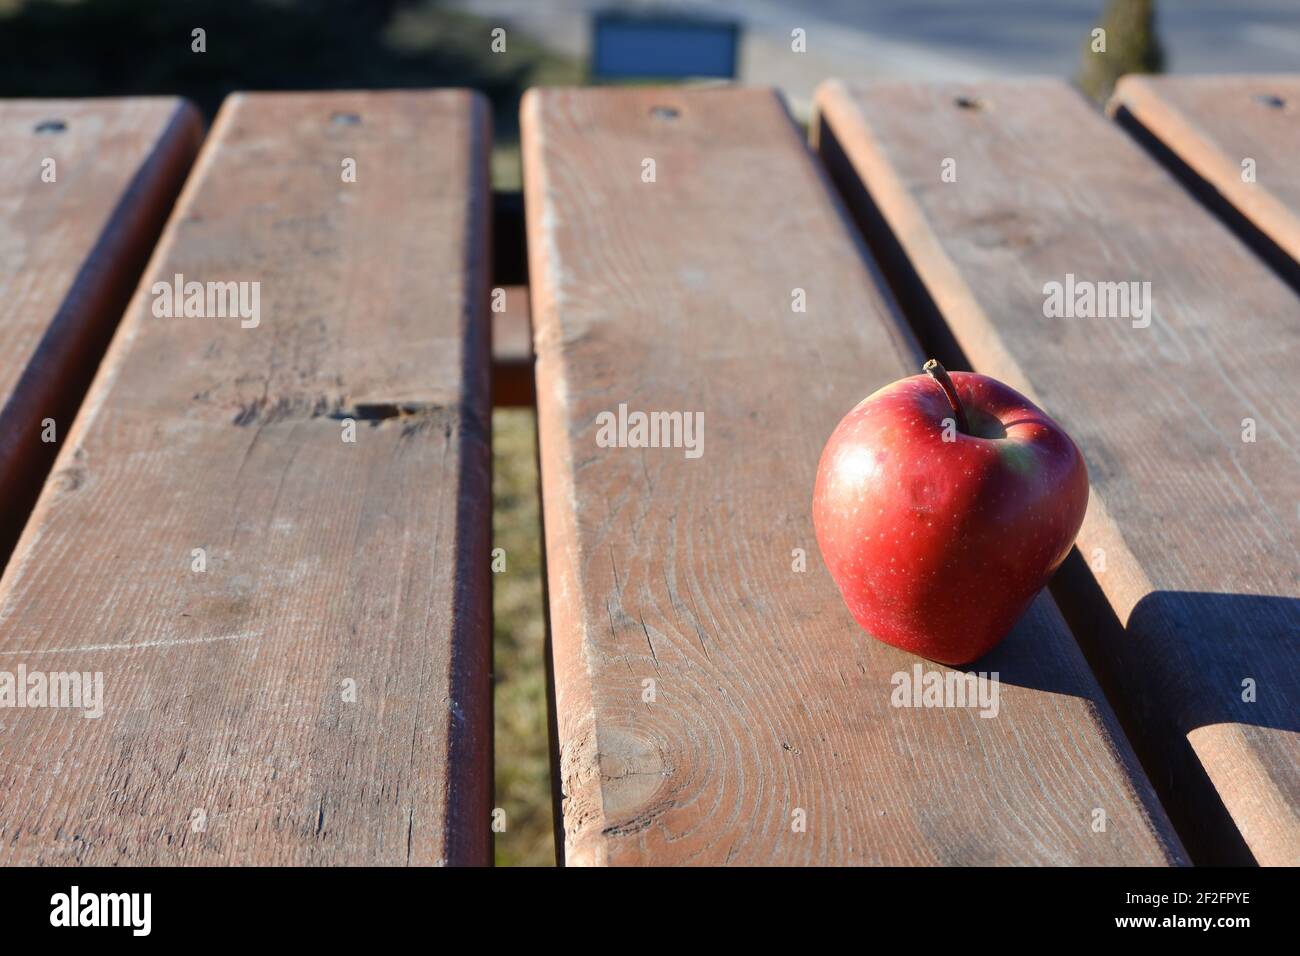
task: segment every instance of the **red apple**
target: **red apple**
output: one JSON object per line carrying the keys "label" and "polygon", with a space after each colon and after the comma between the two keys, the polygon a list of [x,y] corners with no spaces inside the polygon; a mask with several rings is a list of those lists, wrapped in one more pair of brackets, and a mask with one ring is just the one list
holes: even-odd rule
{"label": "red apple", "polygon": [[855,621],[879,640],[950,666],[968,663],[988,652],[1003,639],[1069,552],[1084,516],[1088,495],[1087,469],[1076,445],[1059,425],[1019,393],[997,380],[976,373],[948,373],[933,359],[922,374],[896,381],[867,397],[842,419],[825,446],[818,468],[813,501],[813,518],[821,554]]}

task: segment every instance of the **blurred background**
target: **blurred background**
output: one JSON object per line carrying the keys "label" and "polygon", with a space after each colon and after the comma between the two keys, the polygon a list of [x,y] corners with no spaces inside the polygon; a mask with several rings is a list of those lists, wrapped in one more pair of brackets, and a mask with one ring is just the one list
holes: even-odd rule
{"label": "blurred background", "polygon": [[[502,187],[517,187],[517,103],[529,85],[711,78],[781,87],[796,116],[805,120],[815,85],[829,75],[921,79],[976,79],[1018,74],[1043,74],[1074,78],[1094,98],[1104,97],[1115,77],[1125,72],[1288,72],[1300,65],[1300,4],[1292,0],[705,0],[96,0],[0,0],[0,96],[72,96],[165,93],[187,95],[210,117],[230,90],[462,85],[481,89],[493,102],[500,148],[494,170]],[[1108,30],[1108,49],[1100,56],[1090,49],[1091,31],[1100,25]],[[191,30],[206,30],[206,48],[200,56],[191,50]],[[505,29],[505,50],[491,48],[493,28]]]}
{"label": "blurred background", "polygon": [[[520,187],[518,103],[529,86],[595,83],[733,81],[781,87],[797,120],[806,123],[814,88],[828,75],[906,79],[984,79],[1021,73],[1068,77],[1098,104],[1104,101],[1117,77],[1128,72],[1300,72],[1300,3],[1295,0],[772,0],[696,0],[686,3],[569,0],[0,0],[0,98],[169,94],[189,97],[211,119],[227,92],[248,90],[462,86],[480,89],[492,102],[494,117],[493,184],[506,200]],[[496,836],[497,865],[554,864],[534,412],[512,407],[494,411],[494,546],[507,549],[508,571],[494,576],[496,805],[506,810],[507,828]],[[1106,29],[1105,51],[1096,50],[1094,29]],[[204,30],[203,52],[194,49],[193,30]]]}

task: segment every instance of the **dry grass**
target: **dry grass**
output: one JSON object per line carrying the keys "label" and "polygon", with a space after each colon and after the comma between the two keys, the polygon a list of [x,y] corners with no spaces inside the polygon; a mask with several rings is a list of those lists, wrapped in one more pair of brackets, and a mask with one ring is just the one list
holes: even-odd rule
{"label": "dry grass", "polygon": [[493,575],[496,805],[506,811],[506,831],[496,835],[496,865],[553,865],[555,861],[547,720],[545,649],[538,490],[535,447],[535,412],[524,409],[496,409],[493,414],[493,547],[505,549],[506,570]]}

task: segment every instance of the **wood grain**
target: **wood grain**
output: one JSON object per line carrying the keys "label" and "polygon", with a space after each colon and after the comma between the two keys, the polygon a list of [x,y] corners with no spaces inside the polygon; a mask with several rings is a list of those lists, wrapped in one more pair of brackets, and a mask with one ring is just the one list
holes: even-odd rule
{"label": "wood grain", "polygon": [[[922,357],[886,301],[844,217],[777,96],[761,89],[532,90],[523,105],[523,141],[555,702],[566,861],[581,864],[789,864],[1162,863],[1182,860],[1181,849],[1050,597],[1042,596],[1006,643],[979,667],[1001,673],[999,716],[986,719],[970,709],[892,708],[892,677],[924,662],[869,638],[855,626],[817,554],[810,513],[814,471],[823,443],[840,417],[867,392],[920,367]],[[632,409],[704,414],[703,455],[690,460],[681,448],[598,447],[596,419],[624,402]],[[807,313],[791,311],[796,288],[806,293]],[[1098,807],[1109,821],[1103,833],[1090,828]],[[655,180],[642,181],[645,159],[655,160]]]}
{"label": "wood grain", "polygon": [[[96,721],[67,710],[0,710],[0,862],[118,864],[379,864],[486,863],[490,860],[489,347],[487,307],[488,125],[485,104],[472,93],[446,91],[254,95],[229,97],[0,587],[0,667],[104,673],[104,715]],[[158,318],[150,283],[179,273],[189,281],[260,282],[261,324],[246,329],[238,317]],[[356,183],[342,182],[342,163],[356,160]],[[193,549],[206,549],[206,571],[194,571]],[[355,443],[343,441],[348,419],[356,422]]]}
{"label": "wood grain", "polygon": [[203,130],[197,112],[184,101],[168,98],[0,101],[0,282],[0,500],[6,503],[0,522],[0,567],[9,553],[57,450],[57,442],[42,442],[43,420],[53,419],[56,437],[65,435],[197,151]]}
{"label": "wood grain", "polygon": [[[849,169],[844,185],[887,261],[896,247],[904,297],[919,316],[936,309],[972,367],[1010,383],[1057,417],[1081,446],[1094,491],[1078,544],[1098,597],[1070,618],[1108,688],[1114,690],[1132,735],[1194,856],[1210,862],[1300,863],[1300,611],[1297,550],[1300,443],[1291,385],[1300,355],[1300,304],[1290,289],[1118,128],[1090,109],[1076,92],[1054,80],[977,85],[824,85],[818,96],[820,145],[832,168]],[[1069,275],[1086,282],[1150,282],[1151,322],[1125,317],[1047,318],[1046,286]],[[956,182],[940,180],[946,159],[955,160]],[[1255,423],[1256,441],[1247,441],[1247,418]]]}
{"label": "wood grain", "polygon": [[[1295,159],[1300,153],[1300,76],[1132,76],[1121,78],[1107,110],[1126,124],[1132,123],[1155,138],[1212,189],[1223,196],[1239,213],[1296,263],[1300,263],[1300,177],[1295,176]],[[1243,180],[1243,161],[1250,159],[1254,164],[1252,181]]]}

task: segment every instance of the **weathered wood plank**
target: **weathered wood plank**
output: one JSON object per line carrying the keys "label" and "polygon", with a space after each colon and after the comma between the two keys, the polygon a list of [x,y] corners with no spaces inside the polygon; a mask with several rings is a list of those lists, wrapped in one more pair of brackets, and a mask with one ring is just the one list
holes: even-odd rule
{"label": "weathered wood plank", "polygon": [[[1185,840],[1198,859],[1300,863],[1300,610],[1296,532],[1300,485],[1292,380],[1300,351],[1300,306],[1292,291],[1128,137],[1061,82],[1027,81],[976,86],[825,84],[819,95],[821,149],[852,199],[916,315],[939,312],[969,363],[1034,397],[1067,427],[1087,458],[1094,493],[1078,545],[1093,574],[1075,562],[1080,585],[1094,590],[1070,619],[1122,712]],[[1049,283],[1064,283],[1149,282],[1149,326],[1134,304],[1117,317],[1048,318]],[[947,161],[955,162],[956,182],[941,177]],[[1057,591],[1068,611],[1073,587]],[[931,326],[935,342],[949,333]]]}
{"label": "weathered wood plank", "polygon": [[[487,863],[490,858],[489,538],[488,127],[484,102],[467,92],[235,95],[228,99],[0,587],[0,666],[103,672],[103,717],[95,720],[64,710],[0,710],[0,863]],[[260,282],[260,322],[231,317],[158,318],[152,281]],[[342,180],[348,159],[356,162],[356,182]],[[204,549],[206,570],[196,571],[195,549]]]}
{"label": "weathered wood plank", "polygon": [[[904,709],[891,706],[892,678],[924,662],[869,638],[856,627],[817,556],[809,508],[818,456],[837,420],[867,392],[919,369],[922,357],[883,297],[844,218],[778,98],[767,90],[533,90],[523,105],[523,135],[549,598],[566,859],[572,863],[1155,863],[1181,860],[1181,850],[1050,597],[1041,598],[1005,645],[979,667],[1001,673],[999,716],[985,719],[970,709]],[[668,410],[704,416],[702,455],[690,459],[683,448],[598,447],[597,418],[624,403],[633,411]],[[793,291],[804,290],[807,313],[792,312]],[[1099,807],[1109,819],[1104,833],[1090,828]]]}
{"label": "weathered wood plank", "polygon": [[42,441],[43,421],[53,419],[55,438],[65,434],[197,151],[203,128],[194,108],[176,98],[0,101],[0,324],[0,500],[6,503],[0,518],[0,567],[13,545],[57,450],[57,442]]}
{"label": "weathered wood plank", "polygon": [[1293,273],[1300,262],[1300,177],[1295,176],[1295,163],[1300,151],[1300,76],[1134,76],[1122,78],[1107,109],[1122,123],[1140,134],[1150,134],[1205,184],[1224,198],[1240,215],[1288,256]]}

